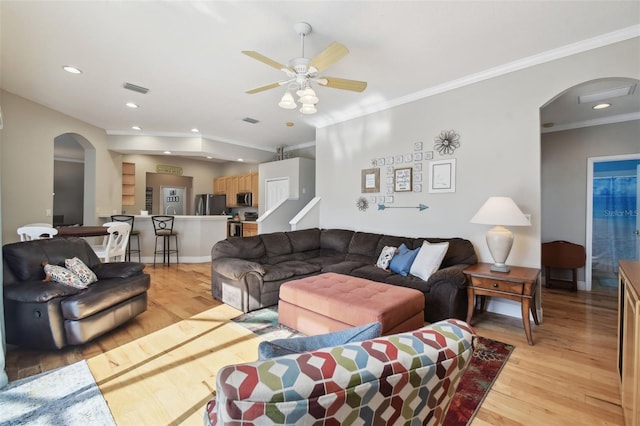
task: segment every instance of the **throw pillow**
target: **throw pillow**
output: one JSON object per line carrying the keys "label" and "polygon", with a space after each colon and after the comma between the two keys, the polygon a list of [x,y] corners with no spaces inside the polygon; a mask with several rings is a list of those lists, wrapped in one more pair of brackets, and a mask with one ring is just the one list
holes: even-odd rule
{"label": "throw pillow", "polygon": [[427,281],[432,274],[439,269],[442,262],[447,252],[449,246],[448,242],[430,244],[428,241],[424,241],[422,246],[411,267],[410,274]]}
{"label": "throw pillow", "polygon": [[394,256],[391,261],[389,266],[392,272],[394,272],[403,276],[407,276],[414,260],[417,255],[420,248],[412,250],[409,250],[404,243],[398,248],[398,252]]}
{"label": "throw pillow", "polygon": [[259,344],[259,359],[262,360],[280,356],[294,354],[329,347],[341,345],[352,342],[358,342],[375,338],[380,337],[381,331],[381,323],[375,322],[327,334],[313,336],[284,339],[278,339],[271,341],[264,341]]}
{"label": "throw pillow", "polygon": [[65,267],[71,271],[79,277],[82,282],[86,285],[92,284],[98,280],[96,275],[83,261],[76,257],[65,260]]}
{"label": "throw pillow", "polygon": [[388,269],[390,263],[396,251],[396,247],[389,246],[385,246],[382,250],[376,264],[377,267],[383,269]]}
{"label": "throw pillow", "polygon": [[61,266],[55,265],[46,264],[44,267],[44,272],[52,281],[60,283],[74,287],[82,289],[86,288],[86,285],[81,281],[79,277],[69,270]]}

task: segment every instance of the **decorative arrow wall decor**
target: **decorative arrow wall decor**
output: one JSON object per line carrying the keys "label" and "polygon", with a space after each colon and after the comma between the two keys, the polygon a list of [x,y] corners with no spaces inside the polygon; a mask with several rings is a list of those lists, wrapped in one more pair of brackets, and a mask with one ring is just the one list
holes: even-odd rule
{"label": "decorative arrow wall decor", "polygon": [[413,208],[417,209],[421,211],[428,209],[428,206],[424,205],[425,204],[420,204],[417,206],[387,206],[383,204],[378,204],[378,210],[393,209],[407,209],[405,208],[413,209]]}

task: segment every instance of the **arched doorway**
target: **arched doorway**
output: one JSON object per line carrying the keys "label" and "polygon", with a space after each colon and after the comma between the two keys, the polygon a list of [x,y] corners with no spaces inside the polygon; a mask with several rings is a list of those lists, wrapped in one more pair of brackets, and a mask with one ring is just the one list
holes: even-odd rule
{"label": "arched doorway", "polygon": [[95,149],[91,143],[81,135],[73,133],[65,133],[54,138],[54,183],[53,206],[53,225],[94,224],[95,198],[95,179],[96,161]]}
{"label": "arched doorway", "polygon": [[[541,127],[541,208],[542,215],[541,242],[560,240],[568,241],[585,246],[587,253],[586,265],[578,271],[578,289],[591,290],[591,281],[592,242],[589,234],[592,228],[590,208],[594,205],[589,189],[589,159],[638,153],[637,136],[640,126],[640,80],[627,78],[607,78],[585,82],[561,92],[540,109]],[[603,109],[593,109],[598,103],[609,103],[611,107]],[[564,271],[555,271],[560,275]]]}

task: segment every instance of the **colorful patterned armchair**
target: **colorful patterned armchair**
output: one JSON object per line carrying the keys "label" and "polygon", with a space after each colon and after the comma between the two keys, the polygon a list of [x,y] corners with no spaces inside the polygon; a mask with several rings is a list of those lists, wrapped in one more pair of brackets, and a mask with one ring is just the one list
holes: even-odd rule
{"label": "colorful patterned armchair", "polygon": [[460,378],[471,360],[475,333],[464,321],[449,319],[409,332],[249,363],[228,366],[221,369],[217,377],[217,396],[207,404],[204,422],[209,425],[338,424],[442,424]]}

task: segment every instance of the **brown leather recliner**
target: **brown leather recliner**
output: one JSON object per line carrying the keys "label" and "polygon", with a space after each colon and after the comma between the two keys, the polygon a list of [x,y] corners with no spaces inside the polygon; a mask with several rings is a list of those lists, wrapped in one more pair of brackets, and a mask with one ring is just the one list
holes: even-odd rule
{"label": "brown leather recliner", "polygon": [[[3,245],[3,283],[6,336],[7,343],[39,349],[60,349],[66,346],[83,344],[119,326],[147,309],[147,291],[150,286],[150,275],[143,273],[144,264],[135,262],[101,263],[87,242],[80,238],[52,238]],[[96,275],[99,280],[83,290],[55,282],[42,282],[45,277],[42,264],[46,260],[49,264],[64,266],[64,261],[74,257],[80,258]]]}

